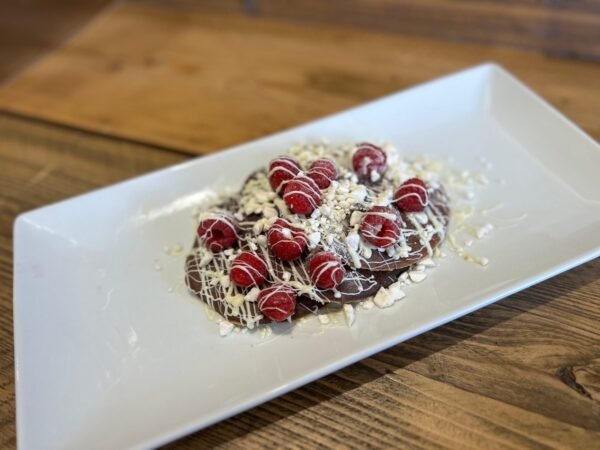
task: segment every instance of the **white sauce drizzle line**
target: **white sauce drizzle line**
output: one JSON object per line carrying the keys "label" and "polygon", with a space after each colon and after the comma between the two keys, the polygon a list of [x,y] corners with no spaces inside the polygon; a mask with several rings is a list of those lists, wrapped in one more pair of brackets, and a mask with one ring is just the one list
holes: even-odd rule
{"label": "white sauce drizzle line", "polygon": [[[246,261],[239,259],[235,259],[231,265],[231,270],[237,269],[243,272],[253,281],[253,285],[258,287],[257,281],[264,277],[263,273],[261,272]],[[267,264],[264,260],[254,253],[250,253],[257,257],[256,258],[255,261],[260,261],[264,267],[267,272],[269,268]]]}
{"label": "white sauce drizzle line", "polygon": [[314,268],[312,272],[312,279],[316,282],[320,280],[325,275],[328,270],[333,269],[330,274],[330,278],[331,282],[335,285],[336,277],[339,272],[343,273],[343,269],[339,261],[335,260],[331,261],[325,260]]}
{"label": "white sauce drizzle line", "polygon": [[[362,220],[364,223],[365,218],[369,216],[378,216],[390,221],[397,226],[393,227],[389,227],[385,230],[382,230],[384,224],[369,224],[365,227],[361,229],[361,233],[365,237],[379,240],[383,240],[387,243],[381,247],[387,247],[395,243],[399,240],[401,232],[399,223],[401,219],[399,216],[393,213],[388,213],[381,211],[368,211],[362,214]],[[377,233],[372,232],[370,229],[377,230],[378,225],[381,225]],[[385,234],[378,234],[383,231]]]}
{"label": "white sauce drizzle line", "polygon": [[[268,178],[270,179],[272,175],[276,174],[279,172],[283,172],[288,175],[290,179],[293,179],[299,171],[298,167],[295,161],[291,158],[286,156],[282,156],[272,161],[271,164],[278,163],[278,165],[271,168],[271,169],[268,173]],[[281,189],[285,187],[286,181],[282,181],[276,188],[276,193],[279,193]]]}
{"label": "white sauce drizzle line", "polygon": [[[232,230],[237,240],[239,237],[235,219],[231,213],[224,210],[218,209],[200,215],[200,222],[211,220],[213,221],[209,227],[204,231],[200,237],[204,240],[208,240],[213,238],[213,229],[218,224],[222,224]],[[213,241],[212,245],[222,251],[223,247],[220,243]]]}
{"label": "white sauce drizzle line", "polygon": [[281,308],[274,306],[264,306],[274,295],[282,292],[286,293],[294,291],[288,286],[283,284],[280,284],[269,289],[271,290],[259,300],[258,305],[259,309],[264,312],[267,311],[275,311],[280,312],[284,314],[288,312]]}
{"label": "white sauce drizzle line", "polygon": [[280,245],[292,245],[297,247],[298,251],[302,251],[308,244],[308,239],[303,230],[300,230],[292,226],[286,227],[279,223],[275,223],[269,230],[267,236],[272,235],[276,231],[280,232],[284,237],[271,246],[272,251]]}
{"label": "white sauce drizzle line", "polygon": [[332,168],[321,164],[321,165],[315,167],[311,167],[307,174],[310,178],[311,173],[313,175],[319,175],[329,180],[329,181],[333,181],[336,177],[337,176],[336,172],[333,171]]}
{"label": "white sauce drizzle line", "polygon": [[320,204],[320,200],[321,196],[318,186],[315,181],[308,177],[304,175],[300,175],[295,177],[292,181],[296,184],[297,183],[306,188],[307,192],[301,189],[286,191],[283,196],[284,200],[288,200],[290,196],[294,195],[298,195],[302,196],[307,199],[313,208],[315,208]]}
{"label": "white sauce drizzle line", "polygon": [[[429,199],[427,188],[422,186],[417,183],[409,183],[407,184],[403,184],[399,190],[400,191],[406,188],[414,188],[418,189],[422,191],[423,195],[416,192],[409,192],[399,196],[400,197],[394,197],[393,200],[394,203],[409,198],[416,197],[422,207],[426,207],[428,203]],[[425,201],[423,201],[423,196],[425,197]]]}

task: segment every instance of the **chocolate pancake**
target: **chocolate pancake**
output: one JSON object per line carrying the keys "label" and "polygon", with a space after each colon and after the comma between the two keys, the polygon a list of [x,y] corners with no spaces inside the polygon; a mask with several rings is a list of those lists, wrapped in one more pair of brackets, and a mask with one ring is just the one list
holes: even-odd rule
{"label": "chocolate pancake", "polygon": [[[398,280],[399,275],[410,266],[431,255],[444,238],[449,221],[448,199],[442,187],[435,186],[428,189],[429,202],[421,213],[401,213],[401,233],[397,243],[385,250],[374,248],[358,235],[358,217],[375,203],[385,189],[390,189],[390,182],[358,187],[364,190],[359,200],[354,199],[350,206],[344,197],[329,205],[336,215],[319,218],[320,214],[306,218],[291,215],[284,201],[273,192],[264,170],[258,170],[249,176],[239,194],[226,200],[216,208],[229,212],[237,221],[237,244],[235,248],[213,254],[196,239],[193,250],[186,260],[186,282],[190,291],[227,320],[251,328],[258,324],[266,324],[272,321],[262,315],[255,300],[260,289],[240,287],[229,281],[231,262],[241,251],[254,252],[266,262],[269,276],[263,287],[280,283],[288,284],[297,291],[296,307],[291,319],[295,320],[312,313],[329,304],[355,303],[376,294],[381,287],[387,287]],[[324,250],[336,253],[342,258],[347,274],[335,288],[322,290],[312,284],[307,266],[311,253],[293,261],[286,262],[272,256],[266,244],[266,231],[277,217],[291,218],[293,222],[306,224],[307,235],[315,232],[316,221],[334,224],[331,232],[325,227],[311,247],[313,252]],[[347,176],[344,180],[346,190],[350,182]]]}
{"label": "chocolate pancake", "polygon": [[[228,267],[236,252],[231,252],[228,256],[223,252],[214,254],[203,247],[196,242],[194,250],[186,259],[186,282],[190,291],[229,321],[251,327],[257,323],[262,324],[272,322],[260,313],[255,298],[248,297],[251,289],[237,286],[230,282],[228,276]],[[386,287],[396,281],[402,270],[386,272],[374,272],[354,270],[348,270],[343,280],[335,289],[321,290],[312,285],[305,261],[301,260],[284,262],[272,257],[266,247],[260,246],[255,251],[266,261],[269,268],[269,283],[286,283],[294,287],[300,294],[297,300],[296,313],[291,317],[295,320],[328,304],[354,303],[373,295],[382,287]],[[245,244],[244,249],[250,249]]]}

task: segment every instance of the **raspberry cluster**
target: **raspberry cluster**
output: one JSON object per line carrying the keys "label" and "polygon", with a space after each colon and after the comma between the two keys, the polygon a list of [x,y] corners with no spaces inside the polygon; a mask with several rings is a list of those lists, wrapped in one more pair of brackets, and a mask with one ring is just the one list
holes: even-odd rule
{"label": "raspberry cluster", "polygon": [[333,160],[325,158],[319,159],[313,162],[305,173],[299,162],[290,156],[279,156],[270,162],[268,173],[269,182],[272,188],[277,194],[281,195],[291,212],[301,215],[310,215],[321,203],[321,190],[328,188],[338,175],[337,165]]}
{"label": "raspberry cluster", "polygon": [[[363,238],[368,242],[379,248],[386,248],[398,242],[401,235],[401,218],[398,212],[419,212],[424,210],[428,203],[428,192],[427,187],[423,181],[417,178],[412,178],[402,183],[395,193],[391,204],[396,208],[379,206],[374,206],[364,214],[360,226],[360,231]],[[359,180],[365,183],[375,183],[380,179],[386,169],[387,159],[383,149],[370,143],[362,143],[357,145],[352,160],[353,168]]]}
{"label": "raspberry cluster", "polygon": [[[335,161],[327,158],[318,159],[305,168],[292,156],[279,156],[270,162],[267,174],[270,186],[276,194],[280,196],[293,214],[308,216],[322,204],[322,190],[328,189],[340,174]],[[262,288],[257,298],[257,304],[263,315],[274,321],[284,321],[294,314],[298,292],[286,283],[274,283],[269,273],[271,263],[254,251],[243,250],[232,261],[228,276],[235,285],[244,288]],[[374,206],[362,214],[359,231],[365,241],[380,249],[385,249],[397,243],[401,237],[402,227],[401,212],[422,212],[429,202],[427,185],[419,178],[411,178],[400,185],[396,191],[390,206]],[[309,242],[305,231],[282,218],[277,218],[266,234],[267,247],[272,256],[284,262],[294,261],[306,256]],[[221,252],[239,244],[239,226],[234,216],[227,212],[218,210],[201,219],[197,232],[199,240],[213,252]],[[319,289],[333,289],[341,283],[347,273],[343,261],[338,254],[327,251],[318,251],[307,258],[306,267],[312,284]],[[352,167],[359,182],[373,186],[380,181],[387,167],[387,158],[384,149],[369,143],[362,143],[357,145],[352,157]]]}

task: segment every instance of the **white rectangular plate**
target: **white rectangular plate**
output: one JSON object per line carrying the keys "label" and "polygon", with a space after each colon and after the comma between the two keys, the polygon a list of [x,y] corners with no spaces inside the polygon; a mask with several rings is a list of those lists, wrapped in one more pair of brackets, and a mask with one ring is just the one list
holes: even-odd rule
{"label": "white rectangular plate", "polygon": [[[24,214],[16,220],[14,302],[18,443],[25,449],[140,448],[164,443],[242,411],[600,255],[600,153],[598,144],[502,69],[488,63],[306,125]],[[311,326],[295,326],[292,331],[261,338],[257,333],[219,338],[215,325],[206,318],[201,303],[187,294],[183,282],[183,257],[169,257],[162,249],[179,241],[187,250],[192,243],[195,227],[190,212],[207,190],[240,185],[245,176],[294,143],[315,141],[324,137],[333,142],[388,141],[404,152],[445,159],[452,154],[456,167],[480,171],[482,156],[492,163],[491,184],[476,203],[481,209],[503,203],[503,217],[527,216],[494,232],[493,236],[477,244],[477,252],[491,259],[485,269],[449,256],[425,282],[411,288],[407,298],[391,308],[362,313],[353,327],[333,327],[322,332]]]}

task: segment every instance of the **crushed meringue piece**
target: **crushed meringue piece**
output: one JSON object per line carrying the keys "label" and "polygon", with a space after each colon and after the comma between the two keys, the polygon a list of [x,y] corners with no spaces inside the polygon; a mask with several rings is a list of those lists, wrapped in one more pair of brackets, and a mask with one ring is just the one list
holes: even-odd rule
{"label": "crushed meringue piece", "polygon": [[270,326],[268,325],[264,325],[259,328],[259,334],[261,338],[265,338],[269,337],[272,333],[272,330]]}
{"label": "crushed meringue piece", "polygon": [[221,337],[225,337],[231,334],[234,328],[234,324],[225,320],[221,320],[220,322],[219,320],[219,334]]}
{"label": "crushed meringue piece", "polygon": [[391,285],[387,288],[381,287],[373,299],[373,303],[380,308],[386,308],[392,306],[396,301],[400,300],[406,296],[404,292],[400,287],[399,283],[397,282]]}
{"label": "crushed meringue piece", "polygon": [[419,283],[423,281],[427,276],[426,272],[420,271],[410,270],[409,273],[409,277],[412,283]]}
{"label": "crushed meringue piece", "polygon": [[238,307],[242,305],[244,301],[244,296],[241,294],[236,294],[234,295],[229,295],[225,296],[225,300],[230,304],[235,307]]}
{"label": "crushed meringue piece", "polygon": [[353,305],[349,304],[343,304],[343,309],[348,326],[352,326],[354,324],[356,317],[355,311]]}
{"label": "crushed meringue piece", "polygon": [[488,223],[486,224],[475,228],[474,233],[477,238],[477,239],[481,239],[488,235],[493,229],[494,228],[492,224]]}
{"label": "crushed meringue piece", "polygon": [[254,287],[244,296],[244,300],[251,302],[255,302],[257,299],[260,292],[260,290],[258,287]]}
{"label": "crushed meringue piece", "polygon": [[314,232],[308,235],[308,238],[311,248],[317,247],[316,246],[320,243],[321,239],[321,233],[317,231],[318,232]]}

